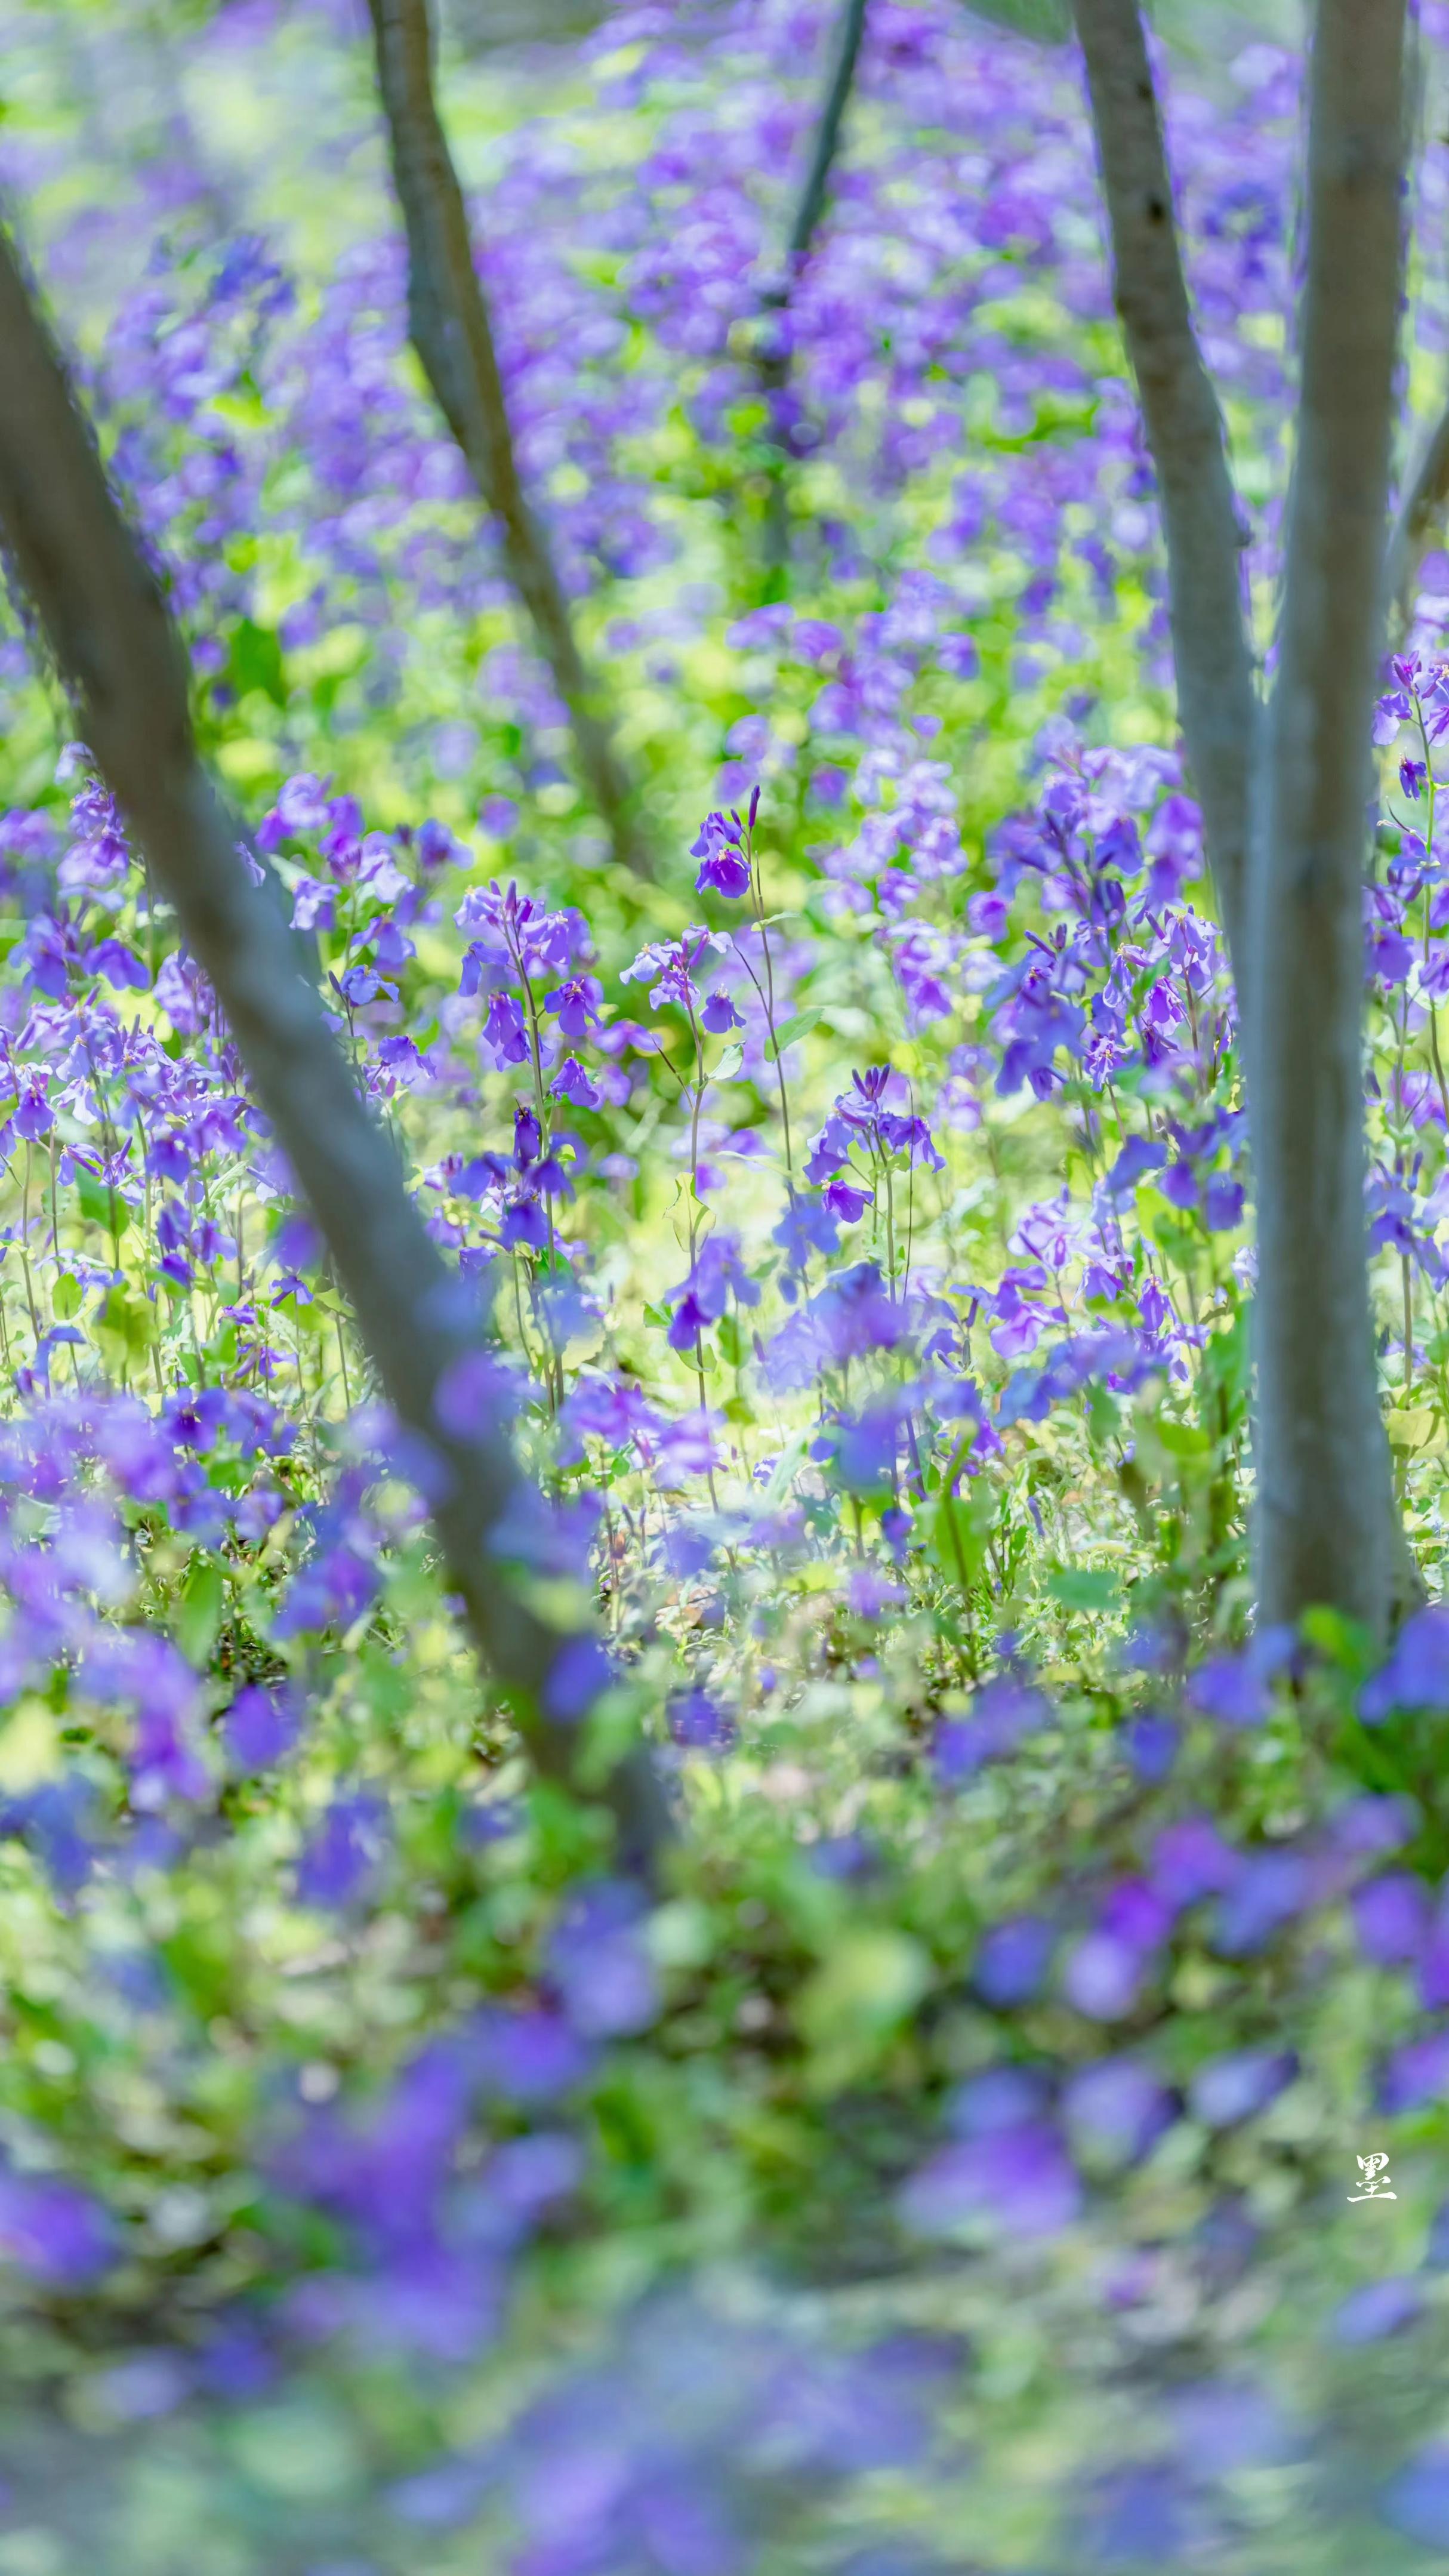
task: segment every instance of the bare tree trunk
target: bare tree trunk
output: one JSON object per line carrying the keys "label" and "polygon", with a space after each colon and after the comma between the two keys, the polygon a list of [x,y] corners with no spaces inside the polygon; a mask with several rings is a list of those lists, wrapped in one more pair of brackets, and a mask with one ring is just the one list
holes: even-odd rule
{"label": "bare tree trunk", "polygon": [[1312,1603],[1329,1603],[1382,1632],[1393,1608],[1395,1513],[1375,1380],[1367,1270],[1362,1109],[1363,887],[1372,783],[1371,714],[1383,620],[1383,577],[1395,364],[1402,279],[1405,0],[1320,0],[1311,62],[1307,254],[1297,455],[1289,513],[1278,669],[1265,734],[1253,873],[1253,995],[1248,1057],[1260,1253],[1256,1300],[1258,1593],[1264,1620],[1292,1619]]}
{"label": "bare tree trunk", "polygon": [[[281,907],[250,881],[237,831],[193,743],[185,654],[158,587],[112,494],[59,360],[33,307],[8,238],[0,231],[0,535],[11,571],[36,608],[60,672],[75,693],[87,743],[222,1004],[257,1092],[321,1229],[392,1408],[413,1438],[436,1529],[479,1649],[497,1676],[541,1770],[577,1783],[582,1720],[596,1691],[587,1643],[533,1608],[517,1571],[540,1500],[521,1477],[487,1383],[487,1363],[462,1285],[425,1231],[391,1147],[358,1098],[314,989],[301,977]],[[647,1866],[667,1832],[662,1793],[642,1749],[615,1769],[607,1788],[628,1862]]]}
{"label": "bare tree trunk", "polygon": [[773,577],[783,571],[789,556],[787,472],[791,453],[786,408],[792,359],[788,315],[793,289],[808,258],[824,210],[864,31],[867,0],[844,0],[834,62],[816,130],[812,156],[787,243],[783,279],[764,299],[766,339],[759,369],[775,451],[767,506],[766,569]]}
{"label": "bare tree trunk", "polygon": [[1198,346],[1182,267],[1160,119],[1137,0],[1072,0],[1084,56],[1112,238],[1114,289],[1158,481],[1169,564],[1169,604],[1181,719],[1191,778],[1201,804],[1207,853],[1240,992],[1245,979],[1250,782],[1258,708],[1240,565],[1240,532],[1219,405]]}
{"label": "bare tree trunk", "polygon": [[484,502],[500,523],[505,566],[572,722],[578,765],[612,842],[615,857],[640,874],[651,872],[632,810],[629,784],[617,754],[597,682],[582,660],[568,604],[543,532],[529,504],[519,475],[489,312],[476,269],[466,206],[435,104],[428,0],[371,0],[378,84],[389,128],[392,166],[409,246],[409,330],[425,373]]}
{"label": "bare tree trunk", "polygon": [[[1084,53],[1111,222],[1116,292],[1163,501],[1181,718],[1238,987],[1254,1146],[1258,1230],[1256,1467],[1259,1617],[1275,1621],[1326,1601],[1380,1630],[1418,1583],[1394,1504],[1373,1363],[1363,1191],[1361,902],[1371,789],[1370,714],[1381,628],[1393,372],[1402,266],[1400,190],[1406,137],[1403,0],[1320,0],[1312,79],[1309,241],[1297,462],[1289,523],[1279,669],[1270,710],[1259,713],[1239,572],[1236,517],[1219,409],[1196,341],[1173,218],[1170,185],[1138,0],[1072,0]],[[1429,450],[1404,514],[1398,572],[1449,481],[1449,425]]]}
{"label": "bare tree trunk", "polygon": [[1425,442],[1402,501],[1389,547],[1385,582],[1393,647],[1400,650],[1412,619],[1421,565],[1449,505],[1449,409],[1448,405]]}

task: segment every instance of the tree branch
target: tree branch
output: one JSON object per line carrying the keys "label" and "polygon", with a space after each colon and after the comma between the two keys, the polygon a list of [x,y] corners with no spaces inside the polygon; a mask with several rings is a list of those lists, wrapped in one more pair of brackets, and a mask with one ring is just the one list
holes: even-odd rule
{"label": "tree branch", "polygon": [[1449,408],[1448,404],[1425,442],[1404,496],[1390,540],[1385,571],[1385,587],[1392,643],[1400,648],[1412,621],[1419,570],[1449,503]]}
{"label": "tree branch", "polygon": [[[281,908],[249,880],[236,829],[193,742],[185,653],[154,578],[110,490],[89,433],[4,233],[0,230],[0,535],[13,573],[35,606],[61,674],[75,693],[87,743],[225,1010],[254,1086],[323,1234],[392,1408],[414,1440],[438,1535],[478,1647],[499,1679],[540,1769],[570,1784],[578,1780],[580,1724],[591,1696],[588,1646],[531,1605],[513,1566],[526,1555],[527,1520],[539,1501],[519,1473],[495,1400],[475,1402],[488,1365],[462,1295],[412,1202],[393,1150],[358,1098],[315,991],[301,976]],[[617,1768],[607,1788],[628,1861],[646,1866],[667,1831],[662,1793],[642,1749]],[[474,1407],[461,1413],[471,1375]]]}
{"label": "tree branch", "polygon": [[1157,477],[1168,553],[1170,618],[1183,734],[1228,942],[1240,983],[1245,962],[1250,783],[1259,705],[1242,595],[1239,528],[1220,409],[1198,346],[1182,264],[1159,113],[1137,0],[1074,0],[1110,222],[1115,293]]}
{"label": "tree branch", "polygon": [[410,333],[421,364],[484,503],[499,521],[507,577],[532,623],[537,642],[571,718],[578,763],[619,859],[640,875],[651,871],[631,814],[630,787],[615,749],[597,683],[581,658],[569,608],[543,531],[530,506],[519,474],[488,308],[475,264],[466,206],[435,104],[428,0],[369,0],[374,30],[377,82],[389,129],[392,169],[408,240]]}
{"label": "tree branch", "polygon": [[824,211],[864,32],[867,0],[845,0],[829,83],[818,120],[811,160],[786,246],[783,280],[763,298],[766,327],[758,369],[778,450],[768,507],[766,554],[770,573],[782,571],[789,555],[789,534],[784,475],[790,453],[787,402],[792,353],[787,314],[795,285],[807,261]]}
{"label": "tree branch", "polygon": [[845,0],[836,56],[817,128],[814,149],[787,246],[787,268],[792,277],[807,258],[825,206],[831,174],[836,157],[845,110],[850,97],[865,24],[867,0]]}

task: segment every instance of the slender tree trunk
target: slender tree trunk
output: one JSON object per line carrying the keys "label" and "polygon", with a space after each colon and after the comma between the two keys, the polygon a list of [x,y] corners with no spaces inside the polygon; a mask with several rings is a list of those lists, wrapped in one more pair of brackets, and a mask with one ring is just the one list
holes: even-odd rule
{"label": "slender tree trunk", "polygon": [[[195,751],[184,652],[158,587],[112,494],[61,365],[32,304],[8,238],[0,231],[0,535],[11,571],[35,607],[61,674],[74,692],[86,740],[194,954],[212,980],[253,1082],[322,1232],[390,1404],[414,1442],[420,1482],[479,1649],[497,1676],[540,1768],[568,1782],[577,1781],[582,1720],[593,1693],[588,1645],[532,1606],[516,1568],[541,1505],[515,1464],[462,1282],[446,1268],[411,1199],[391,1146],[359,1100],[314,989],[301,977],[281,906],[251,881],[237,827]],[[628,1861],[647,1866],[666,1834],[662,1792],[638,1749],[615,1769],[607,1789]]]}
{"label": "slender tree trunk", "polygon": [[764,298],[765,334],[758,374],[766,397],[774,454],[766,517],[766,566],[772,580],[782,574],[789,557],[788,467],[792,451],[788,413],[792,350],[789,310],[794,288],[808,259],[826,204],[846,109],[852,91],[865,24],[867,0],[844,0],[829,81],[816,130],[811,160],[786,247],[783,280]]}
{"label": "slender tree trunk", "polygon": [[1383,1632],[1393,1604],[1395,1517],[1372,1347],[1366,1240],[1362,1103],[1363,887],[1372,789],[1371,714],[1383,622],[1383,579],[1395,364],[1402,282],[1405,0],[1320,0],[1311,62],[1307,256],[1298,439],[1288,525],[1278,669],[1265,735],[1253,875],[1253,979],[1248,1061],[1260,1249],[1256,1299],[1258,1592],[1264,1620],[1292,1619],[1312,1603],[1329,1603]]}
{"label": "slender tree trunk", "polygon": [[520,479],[488,308],[476,269],[467,210],[434,100],[432,42],[427,0],[370,0],[378,85],[388,125],[393,173],[408,242],[410,333],[421,364],[482,498],[499,523],[505,568],[571,719],[579,768],[611,839],[615,856],[639,874],[649,874],[648,861],[598,683],[583,661],[557,569]]}
{"label": "slender tree trunk", "polygon": [[[1405,147],[1404,0],[1320,0],[1312,76],[1309,241],[1297,462],[1289,522],[1279,669],[1270,710],[1259,713],[1238,567],[1236,518],[1219,411],[1195,337],[1172,211],[1170,184],[1138,0],[1074,0],[1110,214],[1116,291],[1162,497],[1181,718],[1236,977],[1253,1133],[1258,1230],[1256,1467],[1259,1616],[1287,1620],[1325,1601],[1381,1629],[1418,1584],[1393,1500],[1372,1349],[1363,1183],[1361,906],[1371,787],[1370,714],[1382,620],[1392,387],[1402,263],[1400,191]],[[1449,487],[1449,426],[1426,451],[1387,569],[1395,581]]]}
{"label": "slender tree trunk", "polygon": [[1111,230],[1114,290],[1158,482],[1169,564],[1169,605],[1181,720],[1190,774],[1203,814],[1205,844],[1241,995],[1245,978],[1250,782],[1258,708],[1241,576],[1240,533],[1219,404],[1197,343],[1180,253],[1161,124],[1137,0],[1072,0],[1083,51]]}

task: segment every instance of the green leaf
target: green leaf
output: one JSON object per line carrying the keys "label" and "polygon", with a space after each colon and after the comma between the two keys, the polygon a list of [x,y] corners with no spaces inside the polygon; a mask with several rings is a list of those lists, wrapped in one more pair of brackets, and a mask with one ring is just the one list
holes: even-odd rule
{"label": "green leaf", "polygon": [[1370,1631],[1360,1623],[1327,1606],[1315,1606],[1302,1616],[1301,1627],[1305,1640],[1356,1683],[1367,1679],[1379,1660],[1379,1652]]}
{"label": "green leaf", "polygon": [[734,1080],[740,1072],[743,1062],[743,1046],[735,1041],[725,1048],[712,1069],[710,1079],[715,1082],[724,1083]]}
{"label": "green leaf", "polygon": [[1414,1453],[1445,1447],[1444,1426],[1436,1408],[1431,1406],[1399,1408],[1386,1415],[1388,1438],[1393,1447]]}
{"label": "green leaf", "polygon": [[260,691],[280,708],[286,708],[288,693],[282,649],[276,632],[259,626],[252,620],[244,617],[238,624],[231,637],[228,662],[228,678],[239,699],[253,691]]}
{"label": "green leaf", "polygon": [[104,1349],[107,1345],[129,1360],[140,1360],[159,1335],[159,1323],[155,1307],[144,1297],[129,1297],[119,1288],[111,1287],[98,1310],[96,1328]]}
{"label": "green leaf", "polygon": [[79,1312],[82,1301],[82,1292],[78,1281],[73,1274],[65,1273],[57,1280],[53,1293],[52,1302],[54,1314],[58,1320],[69,1321]]}
{"label": "green leaf", "polygon": [[839,1938],[825,1963],[806,1984],[799,1998],[796,2017],[814,2059],[810,2077],[812,2090],[829,2091],[859,2079],[869,2068],[925,1994],[931,1982],[931,1960],[922,1945],[904,1933],[885,1927],[858,1929]]}
{"label": "green leaf", "polygon": [[205,1663],[221,1627],[225,1601],[222,1570],[213,1558],[197,1555],[193,1560],[180,1595],[177,1623],[177,1641],[188,1661],[199,1667]]}
{"label": "green leaf", "polygon": [[1047,1592],[1064,1608],[1086,1612],[1106,1612],[1117,1608],[1120,1595],[1119,1578],[1110,1570],[1078,1567],[1055,1568],[1047,1577]]}
{"label": "green leaf", "polygon": [[75,1186],[82,1214],[90,1222],[103,1228],[109,1233],[113,1224],[122,1235],[131,1223],[130,1211],[120,1194],[111,1190],[107,1184],[82,1169],[76,1172]]}
{"label": "green leaf", "polygon": [[773,1040],[767,1040],[766,1053],[770,1061],[776,1061],[788,1046],[814,1029],[823,1016],[823,1008],[817,1007],[799,1012],[786,1021],[777,1029]]}
{"label": "green leaf", "polygon": [[1155,1427],[1160,1444],[1170,1455],[1182,1460],[1199,1460],[1208,1454],[1212,1445],[1209,1434],[1199,1427],[1170,1420],[1159,1417]]}
{"label": "green leaf", "polygon": [[997,1518],[996,1495],[982,1477],[966,1481],[964,1491],[955,1495],[945,1488],[938,1495],[928,1518],[932,1553],[946,1580],[960,1588],[968,1588],[979,1578]]}

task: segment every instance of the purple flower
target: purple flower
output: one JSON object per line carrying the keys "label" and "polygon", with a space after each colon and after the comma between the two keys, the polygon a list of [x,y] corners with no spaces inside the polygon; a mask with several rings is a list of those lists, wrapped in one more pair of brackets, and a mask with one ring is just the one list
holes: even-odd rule
{"label": "purple flower", "polygon": [[379,1874],[386,1852],[388,1839],[388,1813],[381,1798],[367,1791],[336,1796],[316,1833],[308,1840],[297,1866],[297,1893],[302,1904],[322,1908],[344,1908],[362,1897]]}
{"label": "purple flower", "polygon": [[247,1686],[237,1696],[225,1715],[225,1736],[231,1763],[238,1772],[248,1774],[268,1769],[281,1760],[297,1740],[300,1729],[296,1709],[274,1693],[257,1686]]}
{"label": "purple flower", "polygon": [[1181,1742],[1180,1730],[1174,1720],[1158,1714],[1146,1713],[1125,1723],[1121,1729],[1121,1738],[1133,1767],[1144,1781],[1155,1786],[1168,1775],[1174,1765]]}
{"label": "purple flower", "polygon": [[1381,2509],[1384,2520],[1410,2541],[1437,2553],[1449,2549],[1449,2441],[1431,2441],[1420,2448],[1390,2482],[1383,2493]]}
{"label": "purple flower", "polygon": [[578,2032],[553,2008],[489,2005],[482,2009],[469,2028],[469,2058],[483,2087],[526,2109],[556,2100],[580,2084],[590,2065],[590,2054]]}
{"label": "purple flower", "polygon": [[744,1026],[744,1022],[729,995],[721,988],[716,987],[705,997],[700,1013],[701,1025],[708,1034],[722,1035]]}
{"label": "purple flower", "polygon": [[1277,1627],[1265,1631],[1240,1654],[1215,1657],[1198,1669],[1189,1679],[1188,1694],[1192,1704],[1207,1714],[1238,1728],[1260,1725],[1271,1712],[1273,1680],[1291,1666],[1296,1642],[1291,1628]]}
{"label": "purple flower", "polygon": [[698,891],[712,890],[737,901],[750,891],[750,865],[743,846],[744,828],[736,815],[728,819],[718,811],[707,816],[696,841],[691,847],[691,855],[702,861],[696,882]]}
{"label": "purple flower", "polygon": [[1144,1959],[1137,1946],[1103,1929],[1086,1933],[1068,1957],[1063,1974],[1063,1990],[1075,2009],[1092,2019],[1102,2021],[1119,2020],[1131,2012],[1138,1998],[1144,1974]]}
{"label": "purple flower", "polygon": [[1360,1693],[1359,1714],[1366,1724],[1381,1723],[1398,1709],[1449,1710],[1449,1609],[1433,1605],[1416,1613],[1402,1628],[1391,1656]]}
{"label": "purple flower", "polygon": [[823,1202],[833,1216],[846,1223],[857,1222],[867,1207],[874,1203],[874,1193],[855,1180],[848,1180],[838,1175],[828,1182],[823,1192]]}
{"label": "purple flower", "polygon": [[1258,2049],[1241,2050],[1212,2060],[1200,2068],[1190,2084],[1189,2097],[1192,2114],[1210,2128],[1225,2128],[1254,2116],[1268,2105],[1297,2074],[1297,2058],[1293,2051]]}
{"label": "purple flower", "polygon": [[1133,2163],[1146,2154],[1174,2119],[1173,2096],[1159,2078],[1137,2059],[1126,2056],[1101,2060],[1070,2077],[1063,2093],[1063,2107],[1069,2127],[1115,2164]]}
{"label": "purple flower", "polygon": [[621,974],[621,982],[653,979],[654,987],[650,995],[651,1008],[674,1004],[693,1015],[700,1008],[700,996],[695,978],[697,967],[708,952],[724,953],[730,943],[723,935],[711,933],[702,925],[693,925],[675,941],[654,942],[644,948]]}
{"label": "purple flower", "polygon": [[583,1041],[598,1022],[603,989],[598,979],[590,974],[571,977],[546,996],[543,1006],[546,1012],[556,1017],[562,1034],[574,1042]]}
{"label": "purple flower", "polygon": [[972,1965],[972,1982],[979,1996],[989,2007],[1008,2010],[1032,2000],[1043,1988],[1057,1937],[1056,1927],[1043,1916],[1021,1915],[992,1926],[982,1937]]}
{"label": "purple flower", "polygon": [[677,1744],[691,1749],[726,1750],[735,1740],[736,1730],[732,1719],[704,1689],[696,1685],[687,1691],[674,1694],[668,1701],[666,1713],[671,1735]]}
{"label": "purple flower", "polygon": [[1424,2301],[1423,2287],[1410,2276],[1391,2276],[1365,2284],[1350,2294],[1337,2306],[1328,2328],[1334,2342],[1354,2346],[1380,2340],[1414,2322],[1422,2312]]}
{"label": "purple flower", "polygon": [[834,1215],[826,1203],[812,1194],[796,1190],[791,1197],[783,1216],[772,1231],[772,1239],[782,1250],[787,1274],[797,1280],[816,1254],[827,1257],[838,1248],[839,1236]]}
{"label": "purple flower", "polygon": [[1449,1890],[1444,1890],[1426,1930],[1418,1955],[1417,1986],[1419,2001],[1426,2011],[1437,2011],[1449,2003]]}
{"label": "purple flower", "polygon": [[938,1778],[949,1787],[974,1776],[987,1762],[1010,1755],[1033,1733],[1052,1720],[1051,1704],[1039,1690],[1014,1676],[1003,1673],[977,1692],[971,1714],[963,1719],[946,1719],[938,1728],[933,1749]]}
{"label": "purple flower", "polygon": [[679,1301],[666,1336],[670,1347],[677,1351],[692,1351],[701,1333],[719,1321],[726,1311],[731,1293],[741,1305],[757,1305],[761,1291],[742,1266],[738,1237],[729,1233],[708,1237],[700,1248],[688,1279],[669,1294]]}
{"label": "purple flower", "polygon": [[1420,2103],[1449,2094],[1449,2030],[1440,2030],[1420,2039],[1408,2042],[1391,2055],[1381,2075],[1377,2094],[1378,2107],[1390,2114],[1417,2107]]}
{"label": "purple flower", "polygon": [[521,1008],[512,995],[496,992],[491,1000],[483,1034],[499,1065],[526,1062],[529,1053],[527,1031]]}
{"label": "purple flower", "polygon": [[554,1075],[549,1087],[549,1097],[566,1100],[575,1106],[596,1110],[602,1105],[603,1095],[578,1060],[571,1055],[566,1057]]}
{"label": "purple flower", "polygon": [[1311,1902],[1314,1890],[1313,1875],[1307,1856],[1294,1851],[1266,1851],[1246,1855],[1231,1888],[1224,1893],[1215,1911],[1211,1936],[1213,1948],[1226,1958],[1253,1955],[1283,1926]]}
{"label": "purple flower", "polygon": [[0,2261],[8,2262],[47,2286],[61,2290],[79,2289],[105,2271],[116,2257],[116,2231],[107,2213],[87,2192],[51,2176],[22,2173],[0,2164]]}
{"label": "purple flower", "polygon": [[615,1679],[614,1666],[601,1640],[587,1633],[565,1639],[550,1666],[543,1693],[545,1714],[565,1724],[579,1723]]}
{"label": "purple flower", "polygon": [[840,1481],[849,1492],[871,1494],[889,1488],[894,1476],[909,1405],[903,1393],[895,1392],[867,1404],[857,1416],[841,1416],[835,1425],[834,1468]]}
{"label": "purple flower", "polygon": [[964,2223],[985,2221],[1009,2235],[1030,2238],[1055,2235],[1073,2222],[1081,2206],[1081,2184],[1055,2124],[1044,2118],[1029,2118],[998,2126],[940,2148],[909,2180],[899,2196],[900,2215],[909,2233],[926,2238],[950,2237]]}
{"label": "purple flower", "polygon": [[1153,1845],[1151,1881],[1174,1906],[1187,1906],[1210,1894],[1220,1893],[1232,1885],[1243,1867],[1243,1857],[1225,1842],[1209,1819],[1191,1816],[1164,1828]]}
{"label": "purple flower", "polygon": [[586,2038],[630,2037],[649,2027],[658,2015],[659,2001],[656,1978],[641,1932],[642,1901],[637,1890],[625,1882],[606,1880],[580,1891],[571,1901],[554,1932],[548,1950],[549,1967],[573,2029]]}
{"label": "purple flower", "polygon": [[1394,1872],[1366,1882],[1353,1891],[1351,1906],[1362,1955],[1379,1965],[1399,1965],[1418,1957],[1429,1926],[1429,1902],[1422,1881],[1407,1872]]}

